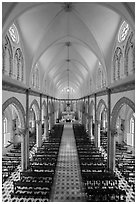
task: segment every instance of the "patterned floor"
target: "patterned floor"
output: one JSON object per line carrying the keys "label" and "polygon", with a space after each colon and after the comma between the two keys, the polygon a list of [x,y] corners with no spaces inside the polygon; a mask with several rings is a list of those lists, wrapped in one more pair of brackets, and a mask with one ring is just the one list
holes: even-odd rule
{"label": "patterned floor", "polygon": [[51,201],[54,202],[80,202],[84,201],[84,194],[83,192],[81,178],[77,152],[76,147],[74,136],[71,124],[67,124],[64,126],[64,130],[61,142],[60,150],[58,160],[56,175],[55,176],[54,187],[51,198],[52,197]]}

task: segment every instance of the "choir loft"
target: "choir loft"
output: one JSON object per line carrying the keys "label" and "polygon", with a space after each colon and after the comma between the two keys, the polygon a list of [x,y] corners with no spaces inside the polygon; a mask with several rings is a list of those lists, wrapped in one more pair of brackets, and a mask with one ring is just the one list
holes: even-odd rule
{"label": "choir loft", "polygon": [[135,202],[135,196],[135,2],[24,2],[2,2],[2,9],[2,132],[2,202],[9,202],[113,202]]}

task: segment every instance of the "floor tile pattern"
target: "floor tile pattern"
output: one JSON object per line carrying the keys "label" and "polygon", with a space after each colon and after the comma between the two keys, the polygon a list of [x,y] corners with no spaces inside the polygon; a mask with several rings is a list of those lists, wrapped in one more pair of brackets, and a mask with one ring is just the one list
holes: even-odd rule
{"label": "floor tile pattern", "polygon": [[51,197],[53,202],[80,202],[84,201],[84,196],[80,172],[80,168],[78,160],[78,158],[74,136],[71,124],[67,124],[64,126],[64,130],[61,142],[59,156],[58,155],[58,160],[57,169],[55,177],[53,192]]}

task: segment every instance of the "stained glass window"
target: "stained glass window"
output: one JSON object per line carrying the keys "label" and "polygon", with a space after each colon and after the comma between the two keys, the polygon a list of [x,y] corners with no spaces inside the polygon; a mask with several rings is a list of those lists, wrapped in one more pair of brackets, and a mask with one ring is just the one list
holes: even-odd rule
{"label": "stained glass window", "polygon": [[118,37],[118,41],[121,42],[125,40],[127,35],[128,35],[129,27],[129,25],[124,21],[121,26],[119,30]]}
{"label": "stained glass window", "polygon": [[19,38],[18,31],[15,25],[13,23],[11,27],[10,25],[9,32],[10,36],[12,40],[14,43],[18,43],[19,42]]}

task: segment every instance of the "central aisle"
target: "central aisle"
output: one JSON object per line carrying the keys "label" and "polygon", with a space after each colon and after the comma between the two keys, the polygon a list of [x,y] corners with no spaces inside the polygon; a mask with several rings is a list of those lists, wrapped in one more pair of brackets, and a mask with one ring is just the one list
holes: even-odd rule
{"label": "central aisle", "polygon": [[58,159],[57,167],[54,184],[53,185],[53,191],[51,197],[51,201],[54,202],[66,202],[64,201],[71,202],[77,202],[84,201],[84,194],[82,188],[82,183],[81,179],[80,168],[78,158],[73,130],[72,128],[72,124],[65,124],[60,147]]}

